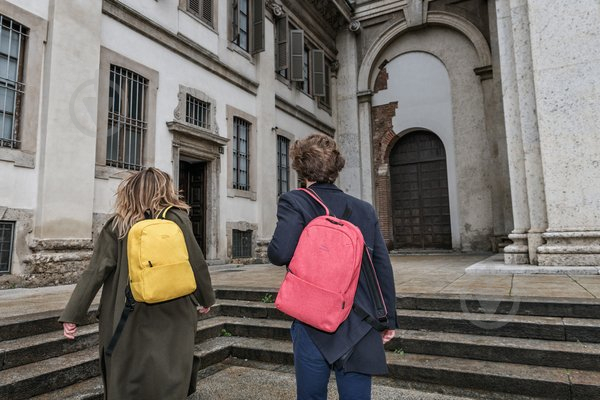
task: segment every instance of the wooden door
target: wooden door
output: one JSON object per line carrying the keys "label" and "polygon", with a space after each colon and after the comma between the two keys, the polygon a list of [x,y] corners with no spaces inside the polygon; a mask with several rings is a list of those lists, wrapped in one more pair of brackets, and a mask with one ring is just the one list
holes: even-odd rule
{"label": "wooden door", "polygon": [[394,238],[394,247],[401,249],[452,249],[446,159],[443,143],[435,134],[425,131],[419,131],[408,134],[399,140],[390,153],[390,169]]}
{"label": "wooden door", "polygon": [[179,189],[185,200],[191,207],[189,215],[192,223],[193,231],[197,241],[206,256],[206,163],[202,162],[196,162],[192,163],[185,161],[180,161],[179,180]]}

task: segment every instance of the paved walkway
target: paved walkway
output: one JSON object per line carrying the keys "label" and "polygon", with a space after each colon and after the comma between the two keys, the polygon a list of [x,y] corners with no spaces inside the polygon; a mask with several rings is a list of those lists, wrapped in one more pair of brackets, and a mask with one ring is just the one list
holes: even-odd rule
{"label": "paved walkway", "polygon": [[[501,263],[497,255],[490,258],[489,254],[481,255],[443,254],[445,255],[410,255],[392,256],[396,288],[398,294],[457,294],[526,297],[524,296],[546,297],[600,299],[600,275],[515,275],[511,274],[499,275],[471,274],[464,273],[466,268],[484,260]],[[63,309],[73,289],[73,285],[30,289],[10,289],[0,290],[0,318],[39,312]],[[243,266],[227,265],[210,267],[214,286],[230,286],[273,289],[278,287],[285,274],[284,268],[268,264]]]}
{"label": "paved walkway", "polygon": [[[600,298],[600,275],[550,275],[538,274],[534,275],[514,274],[466,274],[465,269],[470,266],[483,261],[502,264],[501,255],[475,255],[446,254],[442,255],[408,255],[392,256],[396,289],[398,294],[470,294],[474,295],[551,297],[572,298]],[[215,285],[263,288],[277,288],[284,277],[285,268],[268,265],[213,267],[212,276]]]}

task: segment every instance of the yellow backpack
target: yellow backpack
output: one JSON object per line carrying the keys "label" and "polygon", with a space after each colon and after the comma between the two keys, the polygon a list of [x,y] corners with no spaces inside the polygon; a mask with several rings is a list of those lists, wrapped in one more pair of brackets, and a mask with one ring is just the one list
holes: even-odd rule
{"label": "yellow backpack", "polygon": [[191,294],[196,290],[196,281],[189,261],[189,257],[183,233],[175,222],[165,219],[166,213],[172,207],[168,207],[155,219],[148,219],[140,221],[133,225],[128,234],[127,253],[130,284],[132,295],[137,302],[152,303],[163,302]]}

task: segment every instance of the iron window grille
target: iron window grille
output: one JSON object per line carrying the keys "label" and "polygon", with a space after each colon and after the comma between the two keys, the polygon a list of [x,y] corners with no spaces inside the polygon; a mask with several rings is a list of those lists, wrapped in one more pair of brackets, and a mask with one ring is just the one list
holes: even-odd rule
{"label": "iron window grille", "polygon": [[196,98],[189,94],[186,94],[186,122],[210,131],[211,127],[210,115],[211,107],[211,103],[203,101]]}
{"label": "iron window grille", "polygon": [[0,274],[9,273],[11,268],[11,258],[14,241],[14,231],[15,223],[2,221],[0,224]]}
{"label": "iron window grille", "polygon": [[213,0],[187,0],[187,10],[191,13],[199,18],[211,26],[213,26]]}
{"label": "iron window grille", "polygon": [[250,158],[249,149],[250,122],[234,116],[233,123],[233,168],[233,188],[240,190],[250,190],[249,173]]}
{"label": "iron window grille", "polygon": [[249,258],[252,256],[251,251],[252,231],[250,230],[245,231],[235,230],[234,228],[232,238],[232,256],[235,258]]}
{"label": "iron window grille", "polygon": [[23,81],[24,57],[26,41],[29,30],[22,25],[3,15],[0,15],[0,115],[1,119],[0,136],[0,147],[6,147],[16,149],[20,148],[19,131],[19,122],[22,103],[22,98],[25,87]]}
{"label": "iron window grille", "polygon": [[146,99],[148,88],[148,80],[137,73],[115,65],[110,65],[109,103],[107,143],[107,165],[132,170],[141,170],[143,162],[144,139],[147,131]]}
{"label": "iron window grille", "polygon": [[278,172],[277,176],[278,182],[278,195],[282,194],[289,191],[289,146],[290,140],[285,137],[277,135],[277,168]]}

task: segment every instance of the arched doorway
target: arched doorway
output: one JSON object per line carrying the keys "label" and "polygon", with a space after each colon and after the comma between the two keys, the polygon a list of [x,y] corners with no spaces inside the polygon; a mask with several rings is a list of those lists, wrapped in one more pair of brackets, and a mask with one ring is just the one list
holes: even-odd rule
{"label": "arched doorway", "polygon": [[428,131],[415,131],[404,136],[395,144],[389,155],[392,207],[393,238],[395,248],[434,249],[451,249],[452,245],[448,188],[446,159],[446,155],[443,143],[437,135]]}

